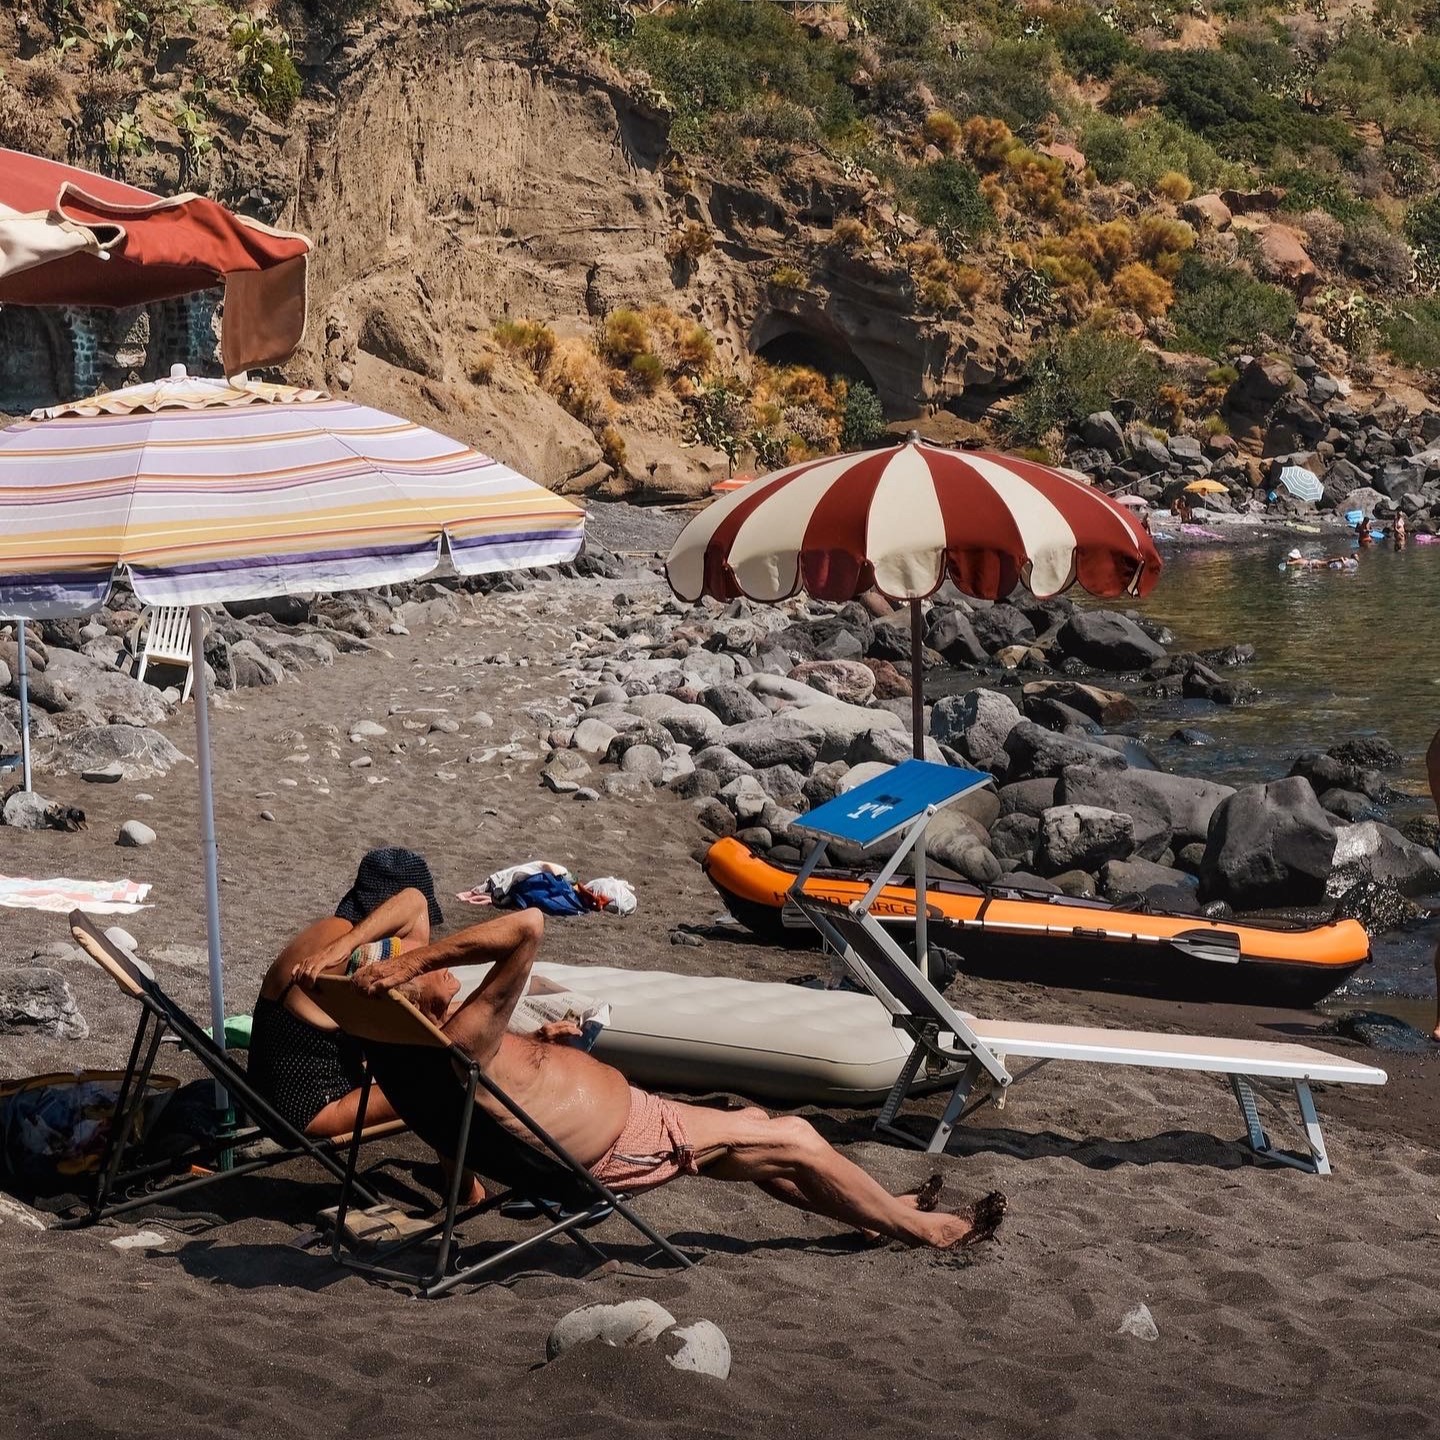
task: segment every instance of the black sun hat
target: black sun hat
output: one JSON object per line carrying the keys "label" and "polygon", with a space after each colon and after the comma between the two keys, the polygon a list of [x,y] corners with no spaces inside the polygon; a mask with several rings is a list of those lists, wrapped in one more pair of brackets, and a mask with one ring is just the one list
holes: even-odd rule
{"label": "black sun hat", "polygon": [[427,900],[430,925],[437,926],[443,923],[443,913],[436,897],[433,877],[425,860],[417,853],[400,847],[385,847],[372,850],[362,858],[353,885],[335,908],[336,917],[357,924],[381,905],[405,889],[412,888],[421,892]]}

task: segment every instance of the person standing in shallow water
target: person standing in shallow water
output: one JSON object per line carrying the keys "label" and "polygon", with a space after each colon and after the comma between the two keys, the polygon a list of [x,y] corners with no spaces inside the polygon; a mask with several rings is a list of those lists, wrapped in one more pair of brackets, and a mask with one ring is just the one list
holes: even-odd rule
{"label": "person standing in shallow water", "polygon": [[[1426,759],[1427,774],[1432,798],[1440,812],[1440,731],[1438,729],[1427,750]],[[1437,999],[1436,1022],[1432,1034],[1433,1040],[1440,1041],[1440,942],[1437,942],[1434,958],[1437,986]]]}

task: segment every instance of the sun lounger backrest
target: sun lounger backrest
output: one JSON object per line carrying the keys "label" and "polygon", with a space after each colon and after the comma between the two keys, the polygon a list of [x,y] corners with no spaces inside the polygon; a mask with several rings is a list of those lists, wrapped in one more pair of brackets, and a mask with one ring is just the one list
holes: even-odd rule
{"label": "sun lounger backrest", "polygon": [[452,1042],[398,990],[371,996],[360,990],[347,978],[336,976],[320,976],[310,994],[315,1001],[345,1033],[358,1040],[397,1045],[450,1048]]}
{"label": "sun lounger backrest", "polygon": [[105,935],[88,916],[79,910],[71,912],[69,918],[73,937],[78,946],[107,973],[125,993],[137,998],[144,994],[162,994],[151,969],[136,957],[128,954]]}

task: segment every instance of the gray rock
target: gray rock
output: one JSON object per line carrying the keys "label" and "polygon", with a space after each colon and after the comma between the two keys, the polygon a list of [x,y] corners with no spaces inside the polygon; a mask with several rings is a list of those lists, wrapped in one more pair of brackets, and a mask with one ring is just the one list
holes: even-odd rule
{"label": "gray rock", "polygon": [[113,763],[100,769],[84,772],[81,777],[84,782],[96,784],[112,784],[121,781],[124,777],[122,767],[117,764]]}
{"label": "gray rock", "polygon": [[541,772],[541,780],[555,790],[572,791],[591,776],[591,767],[580,752],[573,750],[558,750],[551,753]]}
{"label": "gray rock", "polygon": [[1327,889],[1331,897],[1337,897],[1361,881],[1371,881],[1393,887],[1403,895],[1412,896],[1432,893],[1440,888],[1440,858],[1432,849],[1413,843],[1392,827],[1370,820],[1341,827],[1335,834],[1335,846]]}
{"label": "gray rock", "polygon": [[1355,791],[1336,787],[1324,791],[1318,796],[1322,807],[1330,813],[1347,822],[1356,822],[1381,819],[1382,812],[1377,804],[1367,796]]}
{"label": "gray rock", "polygon": [[724,731],[723,742],[727,749],[756,768],[767,768],[779,764],[789,764],[795,768],[808,771],[819,757],[826,738],[823,730],[809,720],[807,711],[795,710],[729,727]]}
{"label": "gray rock", "polygon": [[1035,639],[1035,628],[1020,609],[1005,603],[999,603],[977,611],[971,618],[971,625],[982,646],[991,654],[1014,645],[1029,646]]}
{"label": "gray rock", "polygon": [[[1194,895],[1196,889],[1193,877],[1182,871],[1141,858],[1108,860],[1101,868],[1099,876],[1101,892],[1109,899],[1116,900],[1159,890],[1169,891],[1183,889]],[[1198,900],[1192,908],[1199,910]]]}
{"label": "gray rock", "polygon": [[746,683],[752,694],[766,704],[771,711],[780,704],[799,707],[807,707],[828,702],[832,699],[823,692],[800,681],[790,679],[787,675],[774,675],[762,672],[748,677]]}
{"label": "gray rock", "polygon": [[725,728],[720,718],[704,706],[697,704],[679,704],[668,713],[660,716],[659,724],[666,729],[676,742],[698,750],[719,742]]}
{"label": "gray rock", "polygon": [[62,1039],[86,1039],[90,1028],[79,1010],[73,991],[58,970],[37,966],[0,970],[0,1034],[36,1033]]}
{"label": "gray rock", "polygon": [[740,775],[750,773],[755,767],[724,745],[709,746],[694,756],[694,762],[698,770],[711,771],[719,775],[723,783],[733,779]]}
{"label": "gray rock", "polygon": [[[927,647],[939,653],[948,664],[954,666],[972,666],[984,664],[988,657],[968,615],[956,608],[940,613],[930,626],[926,634],[925,643]],[[911,660],[911,646],[907,631],[904,649],[896,659]]]}
{"label": "gray rock", "polygon": [[619,732],[612,726],[599,719],[583,718],[575,728],[572,738],[572,745],[576,750],[593,754],[604,754]]}
{"label": "gray rock", "polygon": [[[837,793],[846,793],[869,781],[888,773],[894,768],[893,763],[877,761],[865,761],[856,764],[841,775]],[[844,769],[843,762],[834,762],[834,764]]]}
{"label": "gray rock", "polygon": [[768,851],[773,843],[773,835],[769,829],[761,825],[750,825],[736,830],[735,838],[750,849],[758,851]]}
{"label": "gray rock", "polygon": [[739,683],[728,683],[710,687],[701,695],[701,703],[726,726],[742,724],[748,721],[767,718],[770,712],[756,694]]}
{"label": "gray rock", "polygon": [[802,788],[802,793],[812,809],[826,802],[850,787],[848,783],[849,776],[857,773],[841,761],[817,764]]}
{"label": "gray rock", "polygon": [[600,800],[599,792],[589,786],[581,786],[573,793],[572,798],[577,801],[591,802]]}
{"label": "gray rock", "polygon": [[697,818],[703,829],[717,837],[726,837],[735,835],[737,826],[736,819],[732,811],[718,798],[709,798],[699,802],[697,809]]}
{"label": "gray rock", "polygon": [[782,764],[755,772],[757,779],[767,795],[778,801],[790,801],[803,795],[806,777],[791,766]]}
{"label": "gray rock", "polygon": [[90,704],[108,719],[131,725],[146,726],[162,723],[168,716],[170,708],[157,689],[101,664],[77,652],[52,647],[45,676],[45,680],[59,685],[77,701]]}
{"label": "gray rock", "polygon": [[668,782],[671,790],[682,798],[692,800],[717,795],[723,783],[721,775],[713,770],[692,768]]}
{"label": "gray rock", "polygon": [[22,790],[12,794],[6,799],[0,812],[0,822],[11,828],[26,831],[38,831],[49,827],[49,814],[53,803],[36,792]]}
{"label": "gray rock", "polygon": [[791,670],[789,678],[799,681],[843,702],[863,705],[871,699],[875,689],[875,675],[866,665],[857,660],[820,660],[802,662]]}
{"label": "gray rock", "polygon": [[747,774],[736,778],[723,786],[719,792],[720,800],[725,803],[741,824],[758,820],[762,814],[769,797],[755,774]]}
{"label": "gray rock", "polygon": [[1026,814],[1038,819],[1041,814],[1056,803],[1058,781],[1053,777],[1009,783],[997,792],[1000,816],[1016,813]]}
{"label": "gray rock", "polygon": [[559,1320],[551,1331],[546,1344],[546,1360],[553,1360],[572,1346],[595,1341],[613,1347],[630,1347],[652,1343],[676,1323],[673,1315],[652,1299],[642,1298],[611,1304],[592,1304],[573,1310]]}
{"label": "gray rock", "polygon": [[1067,620],[1058,633],[1057,641],[1064,654],[1074,657],[1095,668],[1110,671],[1123,671],[1143,669],[1167,657],[1164,647],[1153,640],[1133,621],[1122,615],[1105,611],[1078,611]]}
{"label": "gray rock", "polygon": [[318,634],[280,632],[257,627],[251,630],[250,638],[261,652],[288,670],[302,673],[333,666],[338,653],[335,646]]}
{"label": "gray rock", "polygon": [[1129,816],[1097,807],[1067,804],[1051,807],[1041,815],[1035,862],[1040,873],[1054,875],[1070,870],[1095,871],[1108,860],[1123,859],[1132,852],[1134,843],[1133,826]]}
{"label": "gray rock", "polygon": [[1103,769],[1122,769],[1126,762],[1119,753],[1093,742],[1051,732],[1022,718],[1010,731],[1004,743],[1004,751],[1009,759],[1007,775],[1012,780],[1058,777],[1070,765],[1088,765]]}
{"label": "gray rock", "polygon": [[1057,803],[1096,806],[1124,813],[1133,818],[1136,852],[1152,861],[1175,840],[1177,846],[1205,840],[1215,808],[1235,790],[1231,787],[1190,777],[1155,771],[1106,768],[1083,765],[1066,768],[1056,791]]}
{"label": "gray rock", "polygon": [[229,644],[227,657],[228,679],[231,689],[264,687],[281,683],[286,677],[285,668],[279,660],[267,654],[252,640],[248,638]]}
{"label": "gray rock", "polygon": [[975,764],[989,770],[1006,762],[1005,743],[1010,733],[1022,719],[1019,709],[1008,696],[998,691],[980,688],[961,696],[942,697],[931,710],[930,732],[936,741],[955,746]]}
{"label": "gray rock", "polygon": [[1080,437],[1086,445],[1103,449],[1115,459],[1123,456],[1125,449],[1123,430],[1114,414],[1107,409],[1087,415],[1081,422],[1079,428]]}
{"label": "gray rock", "polygon": [[1023,687],[1023,694],[1027,707],[1032,700],[1044,699],[1057,701],[1081,713],[1102,726],[1119,725],[1135,718],[1139,712],[1135,702],[1127,695],[1064,679],[1032,681]]}
{"label": "gray rock", "polygon": [[658,749],[648,744],[638,744],[631,746],[624,751],[620,762],[622,772],[628,775],[636,775],[653,784],[661,782],[665,758]]}
{"label": "gray rock", "polygon": [[[855,737],[845,754],[845,761],[853,766],[875,761],[892,766],[914,757],[913,736],[902,729],[887,728],[866,730]],[[941,764],[945,763],[939,744],[927,735],[923,740],[924,758],[928,761]]]}
{"label": "gray rock", "polygon": [[122,823],[117,836],[117,844],[122,846],[136,848],[147,846],[153,843],[157,839],[155,831],[143,823],[135,820],[130,820]]}
{"label": "gray rock", "polygon": [[348,733],[348,737],[351,743],[361,743],[367,739],[379,738],[389,733],[386,727],[374,721],[364,719],[353,723]]}
{"label": "gray rock", "polygon": [[647,799],[653,796],[653,786],[650,781],[639,774],[629,773],[620,773],[606,776],[602,783],[603,792],[610,797],[631,800]]}
{"label": "gray rock", "polygon": [[1040,830],[1040,821],[1036,816],[1015,812],[1000,817],[990,829],[991,845],[996,856],[1003,860],[1019,860],[1032,863]]}
{"label": "gray rock", "polygon": [[990,849],[990,836],[980,824],[971,817],[952,808],[941,811],[933,818],[927,831],[927,853],[950,870],[975,884],[987,885],[1000,877],[999,861]]}
{"label": "gray rock", "polygon": [[646,721],[638,728],[621,732],[610,743],[605,753],[606,763],[621,763],[630,749],[643,746],[656,750],[662,758],[674,753],[675,743],[668,731],[657,723]]}
{"label": "gray rock", "polygon": [[84,726],[66,737],[57,752],[52,767],[60,773],[80,774],[113,766],[119,767],[126,781],[135,781],[165,774],[185,757],[165,736],[151,729],[127,725]]}
{"label": "gray rock", "polygon": [[1224,899],[1237,909],[1316,904],[1324,898],[1336,847],[1336,833],[1308,781],[1299,776],[1265,784],[1243,787],[1220,803],[1211,819],[1201,870],[1201,891],[1204,899]]}
{"label": "gray rock", "polygon": [[1052,881],[1062,893],[1073,898],[1096,898],[1097,888],[1094,880],[1086,871],[1072,870],[1051,877]]}

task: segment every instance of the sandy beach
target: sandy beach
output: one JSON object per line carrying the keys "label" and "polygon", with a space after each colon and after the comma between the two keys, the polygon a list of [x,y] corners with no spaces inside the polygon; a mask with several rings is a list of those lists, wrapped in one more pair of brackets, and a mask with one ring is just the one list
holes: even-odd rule
{"label": "sandy beach", "polygon": [[[1387,1087],[1318,1095],[1336,1173],[1325,1179],[1248,1161],[1229,1089],[1216,1077],[1049,1066],[999,1110],[982,1109],[939,1161],[871,1137],[871,1112],[804,1111],[830,1139],[896,1189],[942,1169],[952,1204],[998,1187],[1011,1197],[1001,1242],[960,1257],[873,1247],[745,1188],[685,1179],[649,1198],[647,1212],[665,1233],[708,1254],[688,1275],[648,1269],[616,1225],[601,1234],[623,1263],[619,1272],[583,1279],[572,1250],[547,1250],[516,1280],[426,1304],[334,1268],[327,1255],[294,1246],[335,1187],[305,1163],[208,1192],[194,1212],[65,1232],[0,1222],[0,1300],[9,1356],[0,1396],[0,1434],[19,1437],[622,1436],[1419,1435],[1437,1433],[1435,1381],[1440,1332],[1440,1142],[1433,1056],[1371,1053],[1306,1012],[1190,1004],[964,979],[951,996],[978,1014],[1304,1040],[1387,1068]],[[351,656],[285,684],[226,695],[213,716],[229,1009],[249,1010],[265,967],[290,933],[332,907],[367,847],[392,842],[423,851],[438,878],[449,930],[483,916],[452,897],[502,865],[540,856],[635,884],[638,914],[550,922],[543,954],[556,960],[780,980],[813,967],[814,956],[773,950],[714,923],[722,907],[693,859],[703,842],[692,804],[672,795],[578,803],[538,785],[545,705],[566,694],[576,624],[596,599],[642,582],[560,581],[462,604],[460,620],[382,637],[385,654]],[[88,812],[84,833],[0,834],[0,872],[152,881],[152,907],[123,920],[169,991],[203,1015],[207,996],[195,769],[187,763],[153,782],[100,786],[46,777],[47,796]],[[642,1296],[662,1302],[682,1324],[708,1317],[727,1333],[734,1365],[726,1382],[671,1370],[658,1347],[622,1352],[586,1346],[543,1366],[550,1327],[576,1305]],[[56,957],[91,1028],[88,1040],[0,1040],[0,1075],[124,1064],[135,1014],[101,972],[72,955]],[[373,1177],[400,1198],[432,1195],[437,1172],[415,1142],[369,1153]],[[0,953],[11,964],[69,937],[61,915],[6,911]],[[136,817],[159,832],[147,850],[116,849],[116,829]],[[1124,1316],[1144,1303],[1159,1339],[1118,1334]],[[345,735],[362,718],[384,723],[391,735],[357,747]],[[195,754],[188,706],[164,730],[187,755]],[[460,719],[460,733],[425,733],[427,710]],[[155,1247],[116,1249],[112,1242],[145,1229],[162,1237]],[[514,741],[520,753],[467,763],[467,754]],[[509,1228],[489,1218],[465,1231],[473,1241]],[[680,925],[699,928],[700,947],[670,943]],[[163,1068],[186,1079],[194,1072],[169,1052]]]}

